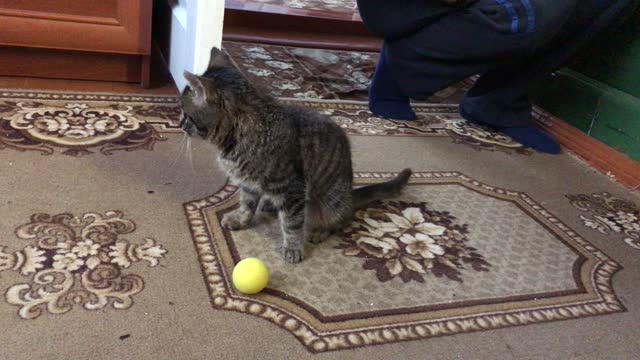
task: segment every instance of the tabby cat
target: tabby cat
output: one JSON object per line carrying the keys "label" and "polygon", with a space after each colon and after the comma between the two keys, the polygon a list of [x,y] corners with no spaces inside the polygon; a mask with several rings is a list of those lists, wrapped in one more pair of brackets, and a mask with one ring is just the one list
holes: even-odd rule
{"label": "tabby cat", "polygon": [[208,69],[201,77],[185,71],[184,76],[189,83],[181,97],[182,112],[181,127],[190,136],[198,135],[218,148],[220,165],[241,189],[240,207],[224,217],[222,223],[228,229],[235,230],[247,227],[258,208],[277,211],[283,233],[282,254],[287,263],[297,263],[304,259],[304,242],[318,243],[349,222],[357,208],[376,198],[388,196],[400,191],[407,183],[411,175],[411,169],[405,169],[395,178],[388,182],[352,190],[353,175],[349,140],[343,130],[328,117],[302,107],[282,104],[266,92],[254,86],[234,67],[219,49],[213,48]]}

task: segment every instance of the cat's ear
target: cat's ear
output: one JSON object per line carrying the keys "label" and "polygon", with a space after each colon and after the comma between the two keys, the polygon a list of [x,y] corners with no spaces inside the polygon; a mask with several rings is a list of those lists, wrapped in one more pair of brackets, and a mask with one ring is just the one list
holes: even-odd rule
{"label": "cat's ear", "polygon": [[195,94],[194,99],[197,103],[203,104],[207,102],[207,92],[203,82],[202,78],[185,70],[183,73],[184,78],[187,80],[189,86]]}
{"label": "cat's ear", "polygon": [[212,47],[210,54],[210,58],[208,68],[217,67],[225,67],[229,65],[230,63],[228,58],[226,54],[218,48],[216,47]]}

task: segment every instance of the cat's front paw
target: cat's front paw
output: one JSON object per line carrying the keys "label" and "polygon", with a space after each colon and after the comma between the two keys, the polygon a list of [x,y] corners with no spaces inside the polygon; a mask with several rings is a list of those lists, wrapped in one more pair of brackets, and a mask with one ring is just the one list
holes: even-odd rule
{"label": "cat's front paw", "polygon": [[265,213],[273,216],[277,216],[278,209],[277,208],[270,199],[264,197],[260,204],[259,209],[262,213]]}
{"label": "cat's front paw", "polygon": [[302,248],[284,248],[283,251],[283,257],[285,261],[291,264],[295,264],[301,262],[304,258],[304,252]]}
{"label": "cat's front paw", "polygon": [[252,217],[250,213],[241,209],[238,209],[234,211],[225,215],[224,216],[221,223],[224,227],[230,230],[239,230],[247,228],[249,225]]}
{"label": "cat's front paw", "polygon": [[308,242],[314,244],[319,244],[327,239],[331,234],[329,230],[319,229],[315,229],[311,231],[310,232],[308,236]]}

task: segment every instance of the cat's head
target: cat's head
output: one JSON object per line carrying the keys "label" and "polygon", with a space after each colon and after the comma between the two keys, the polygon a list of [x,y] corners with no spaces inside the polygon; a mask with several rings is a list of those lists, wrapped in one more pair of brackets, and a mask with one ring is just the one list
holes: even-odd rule
{"label": "cat's head", "polygon": [[220,126],[222,122],[234,121],[234,114],[237,110],[238,98],[244,95],[251,86],[245,78],[230,63],[226,55],[220,49],[213,47],[211,53],[208,68],[204,74],[200,76],[187,71],[183,74],[188,83],[181,95],[180,101],[182,110],[180,124],[181,128],[190,136],[198,135],[204,138],[210,138],[216,135],[215,132],[226,126]]}

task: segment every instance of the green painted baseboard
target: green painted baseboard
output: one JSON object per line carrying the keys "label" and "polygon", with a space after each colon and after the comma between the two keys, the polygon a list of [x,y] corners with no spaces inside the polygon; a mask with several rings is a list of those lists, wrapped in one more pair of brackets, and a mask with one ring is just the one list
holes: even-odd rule
{"label": "green painted baseboard", "polygon": [[531,87],[534,101],[543,108],[599,140],[633,159],[640,161],[640,99],[611,86],[575,71],[565,69],[546,79],[542,79]]}

